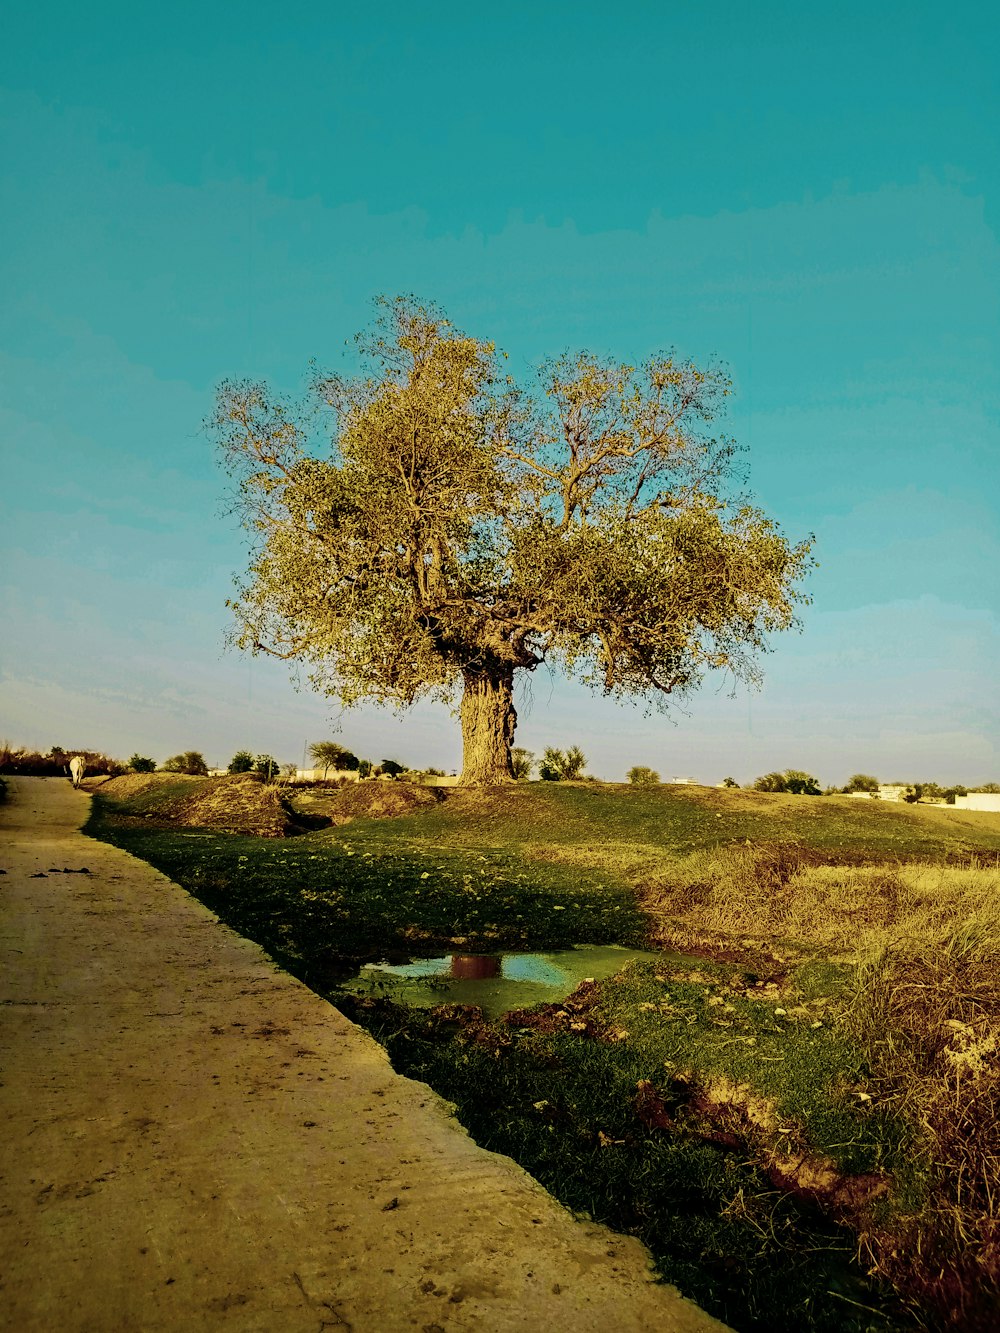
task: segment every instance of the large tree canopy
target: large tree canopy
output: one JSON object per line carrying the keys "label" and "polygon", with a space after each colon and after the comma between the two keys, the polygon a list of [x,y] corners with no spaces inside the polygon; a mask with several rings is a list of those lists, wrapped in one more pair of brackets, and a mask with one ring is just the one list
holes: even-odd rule
{"label": "large tree canopy", "polygon": [[[381,302],[376,334],[360,341],[369,373],[354,378],[316,373],[303,403],[289,403],[260,383],[223,383],[212,423],[237,486],[237,504],[254,541],[248,572],[233,602],[238,645],[306,664],[313,686],[348,705],[366,698],[406,706],[426,695],[461,699],[465,784],[512,779],[514,674],[550,661],[610,695],[662,700],[691,691],[712,667],[752,681],[768,633],[794,624],[795,588],[810,562],[808,541],[792,546],[759,509],[730,495],[736,446],[709,429],[730,387],[724,375],[663,354],[640,368],[610,363],[585,353],[547,362],[533,387],[520,390],[502,370],[493,346],[459,333],[436,311],[404,298]],[[329,438],[317,448],[317,422],[330,421]]]}

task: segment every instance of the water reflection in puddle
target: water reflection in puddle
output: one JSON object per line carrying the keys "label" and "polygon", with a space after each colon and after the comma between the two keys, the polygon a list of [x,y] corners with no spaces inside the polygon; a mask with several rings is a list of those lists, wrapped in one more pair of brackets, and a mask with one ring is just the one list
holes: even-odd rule
{"label": "water reflection in puddle", "polygon": [[511,1009],[563,1000],[584,979],[605,979],[633,960],[663,961],[664,954],[632,950],[621,946],[581,946],[549,953],[514,953],[491,955],[454,954],[397,965],[382,963],[364,965],[358,976],[342,988],[352,994],[382,996],[417,1008],[445,1003],[480,1005],[487,1017],[495,1018]]}

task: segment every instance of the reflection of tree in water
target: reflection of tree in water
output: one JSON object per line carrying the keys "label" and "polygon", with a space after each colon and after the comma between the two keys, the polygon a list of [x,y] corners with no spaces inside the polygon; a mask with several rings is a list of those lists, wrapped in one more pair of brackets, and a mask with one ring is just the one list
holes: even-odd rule
{"label": "reflection of tree in water", "polygon": [[502,959],[500,955],[483,956],[455,954],[451,956],[451,969],[450,974],[452,978],[468,980],[481,980],[500,977]]}

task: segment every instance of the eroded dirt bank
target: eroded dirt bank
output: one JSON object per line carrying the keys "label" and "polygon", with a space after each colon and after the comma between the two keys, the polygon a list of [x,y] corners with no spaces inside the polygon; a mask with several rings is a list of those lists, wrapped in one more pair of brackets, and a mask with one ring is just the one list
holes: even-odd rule
{"label": "eroded dirt bank", "polygon": [[0,1324],[17,1330],[356,1330],[444,1330],[704,1333],[724,1327],[651,1277],[639,1243],[575,1221],[514,1163],[475,1147],[435,1093],[393,1073],[381,1048],[333,1008],[272,964],[257,946],[235,935],[185,892],[143,862],[79,834],[90,798],[57,779],[15,779],[10,804],[0,808],[0,1118]]}

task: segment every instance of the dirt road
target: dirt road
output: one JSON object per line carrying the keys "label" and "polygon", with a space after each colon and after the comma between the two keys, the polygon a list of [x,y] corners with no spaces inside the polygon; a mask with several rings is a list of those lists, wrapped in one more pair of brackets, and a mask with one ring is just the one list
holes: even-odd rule
{"label": "dirt road", "polygon": [[431,1090],[395,1074],[376,1043],[152,867],[79,833],[91,798],[56,779],[14,779],[11,802],[0,808],[0,1177],[0,1327],[61,1333],[215,1329],[392,1333],[396,1330],[550,1333],[707,1333],[724,1327],[649,1277],[646,1253],[637,1242],[576,1221],[513,1162],[477,1148]]}

